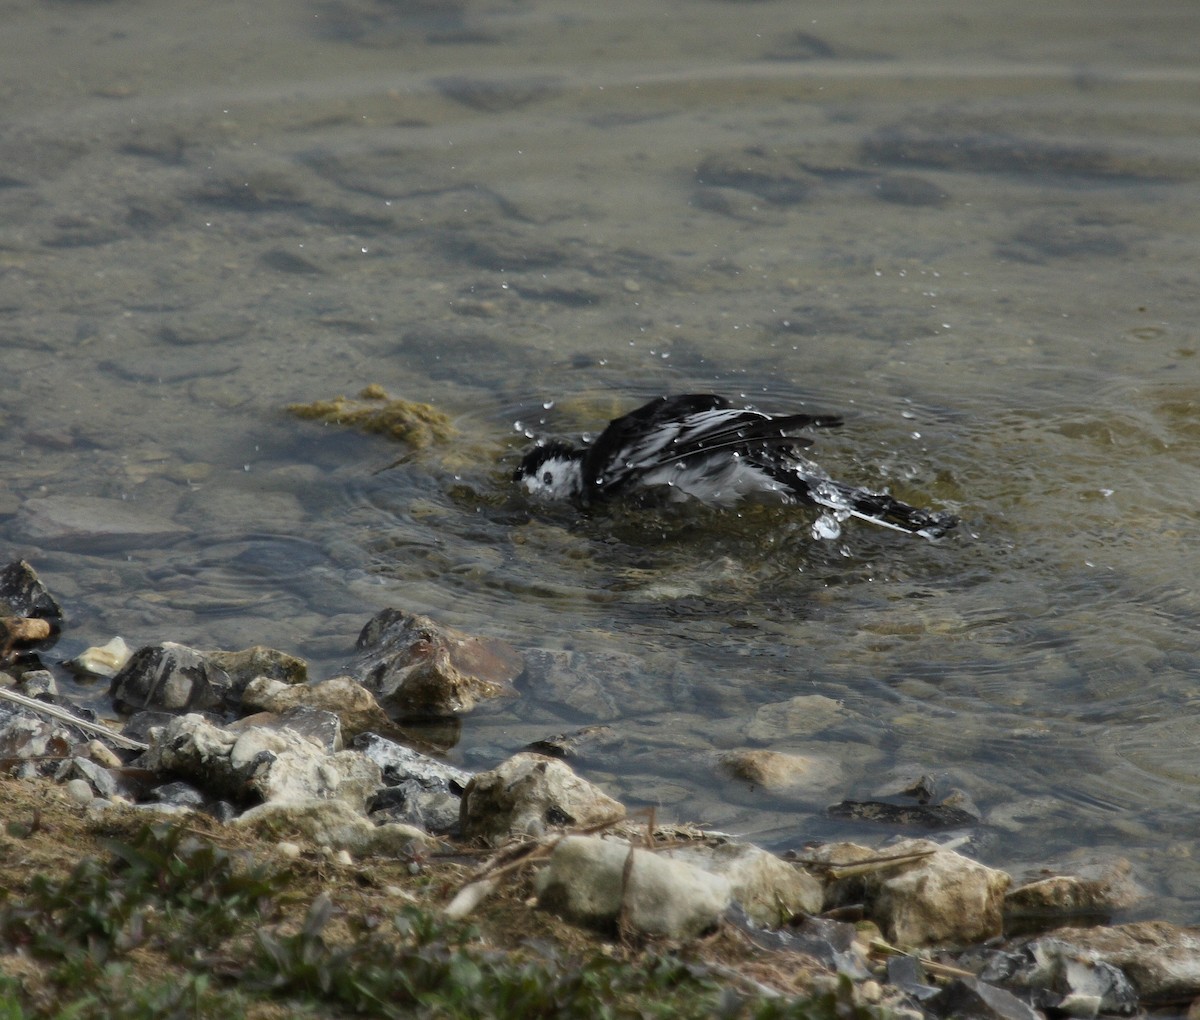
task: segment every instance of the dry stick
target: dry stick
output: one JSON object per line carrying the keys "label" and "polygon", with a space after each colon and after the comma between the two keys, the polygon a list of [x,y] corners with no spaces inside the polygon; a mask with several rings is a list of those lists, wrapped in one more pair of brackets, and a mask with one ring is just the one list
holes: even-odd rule
{"label": "dry stick", "polygon": [[0,688],[0,698],[13,702],[34,712],[60,720],[83,730],[97,734],[119,745],[130,749],[144,751],[149,750],[149,745],[145,743],[126,736],[104,725],[79,718],[67,710],[25,696],[4,688]]}
{"label": "dry stick", "polygon": [[838,864],[815,859],[797,858],[795,862],[804,867],[824,871],[834,880],[872,872],[907,863],[928,857],[938,851],[931,849],[892,855],[879,855],[861,861]]}

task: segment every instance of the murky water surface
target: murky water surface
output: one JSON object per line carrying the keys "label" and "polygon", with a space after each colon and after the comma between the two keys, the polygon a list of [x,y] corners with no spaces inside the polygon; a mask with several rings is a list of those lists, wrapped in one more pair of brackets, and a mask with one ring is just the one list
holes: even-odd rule
{"label": "murky water surface", "polygon": [[[315,676],[332,675],[375,610],[396,605],[526,647],[577,650],[597,680],[574,693],[539,687],[465,720],[452,758],[482,768],[537,738],[603,721],[619,738],[579,766],[626,800],[786,846],[839,835],[876,841],[888,832],[826,817],[826,806],[923,772],[970,793],[985,815],[976,855],[1005,868],[1087,854],[1130,857],[1153,896],[1138,912],[1195,921],[1200,770],[1197,508],[1200,503],[1200,157],[1195,5],[1096,3],[1036,11],[1027,4],[880,3],[401,3],[349,0],[190,4],[118,2],[10,5],[0,46],[0,296],[4,386],[0,547],[32,562],[71,614],[62,656],[113,636],[228,648],[263,642],[310,658]],[[853,525],[835,542],[813,542],[805,512],[575,514],[524,505],[506,483],[528,433],[579,436],[658,392],[741,394],[765,409],[841,411],[848,423],[815,451],[831,474],[960,512],[966,524],[940,545]],[[380,472],[405,452],[385,441],[292,419],[285,405],[359,391],[368,382],[451,413],[463,438]],[[745,746],[812,755],[818,778],[786,798],[719,777],[715,755]],[[31,527],[82,497],[116,500],[149,523],[133,539],[33,541]]]}

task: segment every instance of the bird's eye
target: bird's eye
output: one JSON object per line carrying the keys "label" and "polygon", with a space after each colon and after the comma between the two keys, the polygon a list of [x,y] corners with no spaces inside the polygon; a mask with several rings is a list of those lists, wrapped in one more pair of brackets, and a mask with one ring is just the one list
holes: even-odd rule
{"label": "bird's eye", "polygon": [[547,485],[551,485],[554,479],[551,471],[548,470],[543,474],[542,479],[543,483]]}

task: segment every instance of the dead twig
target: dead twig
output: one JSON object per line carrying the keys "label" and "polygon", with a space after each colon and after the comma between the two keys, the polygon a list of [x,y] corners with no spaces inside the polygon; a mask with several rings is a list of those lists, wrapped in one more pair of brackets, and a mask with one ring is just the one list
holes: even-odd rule
{"label": "dead twig", "polygon": [[82,719],[64,709],[17,693],[5,688],[0,688],[0,698],[10,701],[36,713],[65,722],[80,729],[100,736],[120,746],[134,750],[147,751],[150,745],[126,736],[119,732],[101,724]]}

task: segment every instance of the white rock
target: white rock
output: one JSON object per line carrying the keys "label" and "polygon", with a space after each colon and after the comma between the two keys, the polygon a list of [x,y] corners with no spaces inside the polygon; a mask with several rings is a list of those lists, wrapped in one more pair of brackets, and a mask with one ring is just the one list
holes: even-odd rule
{"label": "white rock", "polygon": [[542,835],[550,828],[561,826],[585,827],[622,819],[625,814],[624,806],[578,776],[562,761],[535,753],[521,752],[492,770],[475,775],[468,784],[462,798],[461,821],[463,835],[468,838],[481,838],[497,845],[515,834]]}
{"label": "white rock", "polygon": [[280,802],[266,803],[250,809],[237,818],[233,824],[253,829],[265,838],[277,840],[301,837],[308,843],[343,849],[360,856],[405,857],[412,844],[433,845],[437,842],[421,829],[396,823],[376,826],[342,800],[315,800],[306,802]]}
{"label": "white rock", "polygon": [[731,886],[733,899],[740,904],[752,920],[763,926],[777,926],[799,913],[818,914],[823,908],[823,887],[816,878],[761,848],[749,843],[724,843],[713,846],[697,843],[662,852],[662,856],[688,863],[728,880]]}
{"label": "white rock", "polygon": [[83,779],[77,778],[68,781],[64,786],[64,790],[68,797],[77,804],[88,805],[94,798],[94,793],[90,783]]}
{"label": "white rock", "polygon": [[381,786],[380,768],[355,751],[326,755],[319,745],[292,730],[253,725],[236,732],[213,725],[197,714],[174,718],[156,737],[145,757],[145,767],[186,777],[210,792],[241,800],[250,789],[268,801],[306,801],[312,799],[345,799],[354,810],[363,811],[367,800]]}
{"label": "white rock", "polygon": [[933,851],[929,855],[834,882],[827,889],[827,900],[835,904],[848,901],[865,902],[867,916],[876,922],[890,941],[904,948],[927,946],[963,946],[977,943],[1002,934],[1003,899],[1012,878],[1006,873],[991,869],[928,840],[905,840],[878,852],[853,844],[836,844],[821,848],[820,857],[832,863],[851,863],[878,856],[893,857],[907,853]]}
{"label": "white rock", "polygon": [[538,904],[572,921],[611,929],[621,921],[637,932],[680,940],[693,937],[714,925],[732,900],[732,889],[728,880],[685,863],[635,848],[623,841],[573,835],[560,841],[551,856],[547,867],[537,876]]}
{"label": "white rock", "polygon": [[118,636],[101,646],[93,646],[86,649],[73,660],[73,664],[80,669],[97,676],[110,678],[122,669],[131,656],[131,651],[123,638]]}

